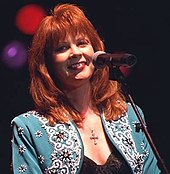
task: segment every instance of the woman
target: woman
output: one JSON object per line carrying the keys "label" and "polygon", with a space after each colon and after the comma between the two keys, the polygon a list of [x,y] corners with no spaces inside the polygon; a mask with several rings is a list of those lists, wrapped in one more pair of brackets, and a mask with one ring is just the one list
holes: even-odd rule
{"label": "woman", "polygon": [[125,174],[129,173],[144,174],[160,173],[156,163],[156,159],[143,132],[135,132],[135,123],[139,122],[130,104],[126,102],[125,98],[121,92],[120,84],[117,81],[109,80],[109,72],[107,66],[101,69],[95,69],[91,59],[96,51],[104,51],[104,45],[96,30],[86,17],[81,8],[73,4],[60,4],[55,7],[51,15],[44,18],[33,38],[29,59],[29,65],[31,81],[30,88],[30,92],[35,103],[36,109],[20,115],[16,117],[12,120],[13,132],[12,148],[13,152],[13,169],[14,173],[36,174],[45,173],[49,174],[54,173],[60,174],[61,173],[100,174],[104,173]]}

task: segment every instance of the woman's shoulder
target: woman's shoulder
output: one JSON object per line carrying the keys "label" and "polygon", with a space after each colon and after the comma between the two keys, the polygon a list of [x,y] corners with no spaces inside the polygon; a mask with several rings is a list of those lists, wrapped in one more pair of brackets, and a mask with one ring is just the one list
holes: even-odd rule
{"label": "woman's shoulder", "polygon": [[137,107],[134,108],[131,103],[127,103],[127,109],[128,107],[127,114],[129,119],[136,120],[137,119],[138,121],[137,117],[138,118],[136,114],[136,112],[138,112],[142,118],[143,119],[144,119],[144,115],[143,111],[140,106],[133,104]]}
{"label": "woman's shoulder", "polygon": [[36,111],[34,110],[29,110],[31,111],[27,111],[16,116],[12,119],[11,123],[12,125],[14,124],[19,126],[23,125],[31,127],[33,126],[37,126],[40,125],[40,122],[45,122],[43,123],[47,122],[47,119],[42,115]]}

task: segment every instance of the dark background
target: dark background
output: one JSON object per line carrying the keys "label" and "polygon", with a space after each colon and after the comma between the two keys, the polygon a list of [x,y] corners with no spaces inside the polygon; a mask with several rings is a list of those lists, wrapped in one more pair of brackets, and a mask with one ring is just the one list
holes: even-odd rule
{"label": "dark background", "polygon": [[[65,2],[76,3],[85,9],[86,14],[94,25],[105,42],[107,52],[111,53],[115,51],[126,51],[137,56],[138,60],[127,80],[130,88],[130,93],[136,104],[138,104],[142,109],[145,115],[147,126],[155,145],[167,168],[170,169],[170,137],[169,130],[170,126],[169,121],[170,112],[169,99],[169,52],[170,13],[168,1],[142,0],[143,1],[127,0],[101,0],[67,1],[39,0],[32,1],[14,0],[2,0],[0,8],[0,29],[1,33],[0,42],[0,54],[5,44],[10,40],[17,39],[22,41],[29,46],[31,40],[31,36],[25,35],[17,29],[14,22],[16,13],[20,7],[30,3],[35,3],[41,5],[47,10],[60,2]],[[4,65],[0,58],[0,143],[0,173],[6,174],[10,173],[11,146],[10,142],[11,138],[11,130],[10,123],[13,117],[33,107],[32,101],[29,95],[29,78],[27,64],[22,68],[15,70],[10,69]]]}

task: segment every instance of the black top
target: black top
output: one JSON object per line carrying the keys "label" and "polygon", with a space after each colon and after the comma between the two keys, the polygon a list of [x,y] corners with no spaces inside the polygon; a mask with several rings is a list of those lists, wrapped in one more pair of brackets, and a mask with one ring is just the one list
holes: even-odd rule
{"label": "black top", "polygon": [[109,156],[105,164],[101,165],[97,165],[94,161],[89,158],[85,156],[84,159],[80,174],[130,174],[132,173],[130,169],[130,168],[127,163],[118,152],[114,151]]}

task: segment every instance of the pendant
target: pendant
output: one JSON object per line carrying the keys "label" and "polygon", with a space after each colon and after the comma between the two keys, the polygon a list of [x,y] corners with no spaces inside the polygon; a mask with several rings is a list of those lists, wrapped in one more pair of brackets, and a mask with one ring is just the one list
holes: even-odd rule
{"label": "pendant", "polygon": [[96,135],[94,129],[93,130],[92,128],[91,133],[90,139],[94,141],[94,145],[97,145],[98,136]]}

